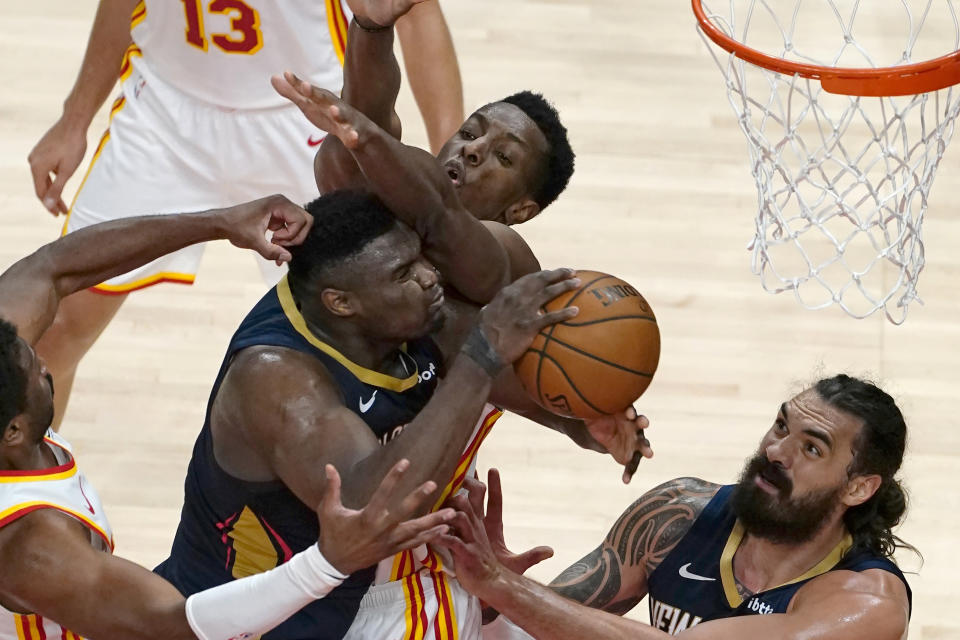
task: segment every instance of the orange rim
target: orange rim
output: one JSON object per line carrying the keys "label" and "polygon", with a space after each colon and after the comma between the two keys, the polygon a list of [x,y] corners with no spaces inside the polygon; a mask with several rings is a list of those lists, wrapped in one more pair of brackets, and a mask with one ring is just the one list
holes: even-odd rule
{"label": "orange rim", "polygon": [[786,75],[798,75],[802,77],[819,80],[823,89],[831,93],[855,96],[898,96],[925,93],[960,84],[960,50],[925,62],[891,67],[875,68],[847,68],[820,66],[794,62],[762,53],[739,42],[726,35],[710,21],[703,9],[701,0],[692,0],[693,11],[703,32],[718,46],[739,58],[758,66]]}

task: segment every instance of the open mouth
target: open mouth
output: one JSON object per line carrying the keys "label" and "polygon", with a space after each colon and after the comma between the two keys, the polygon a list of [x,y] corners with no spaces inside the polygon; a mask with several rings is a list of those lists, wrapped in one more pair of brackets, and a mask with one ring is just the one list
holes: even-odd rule
{"label": "open mouth", "polygon": [[456,188],[462,186],[465,173],[463,166],[459,163],[451,159],[445,166],[446,171],[448,176]]}

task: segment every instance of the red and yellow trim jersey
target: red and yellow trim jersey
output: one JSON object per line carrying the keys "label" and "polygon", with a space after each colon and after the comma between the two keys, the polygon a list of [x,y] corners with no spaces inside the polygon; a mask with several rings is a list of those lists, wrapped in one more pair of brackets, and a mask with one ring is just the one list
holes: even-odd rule
{"label": "red and yellow trim jersey", "polygon": [[[45,443],[54,452],[58,466],[39,470],[17,471],[0,471],[0,527],[6,526],[39,509],[53,509],[76,519],[85,525],[90,532],[91,545],[98,550],[113,552],[112,532],[99,496],[76,465],[69,444],[57,434],[51,431],[45,436]],[[37,615],[19,614],[0,607],[0,640],[40,640],[53,639],[76,640],[80,637],[52,621]]]}
{"label": "red and yellow trim jersey", "polygon": [[131,15],[131,31],[134,42],[143,54],[132,62],[146,78],[160,80],[197,100],[231,109],[259,109],[289,106],[288,102],[273,90],[269,77],[285,70],[291,70],[316,85],[339,93],[343,83],[342,64],[351,13],[342,0],[141,0]]}

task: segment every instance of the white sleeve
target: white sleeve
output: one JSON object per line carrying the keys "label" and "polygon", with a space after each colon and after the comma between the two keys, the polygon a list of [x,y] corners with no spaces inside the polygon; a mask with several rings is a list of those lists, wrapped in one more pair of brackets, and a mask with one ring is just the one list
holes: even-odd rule
{"label": "white sleeve", "polygon": [[285,563],[266,572],[227,583],[190,596],[184,605],[189,626],[200,640],[238,640],[263,634],[279,624],[314,600],[322,598],[342,583],[346,576],[337,571],[320,553],[318,546],[314,544]]}

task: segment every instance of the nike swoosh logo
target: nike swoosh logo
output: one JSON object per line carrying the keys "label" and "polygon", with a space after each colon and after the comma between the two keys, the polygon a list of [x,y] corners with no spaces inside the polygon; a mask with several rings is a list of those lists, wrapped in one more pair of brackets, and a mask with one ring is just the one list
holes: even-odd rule
{"label": "nike swoosh logo", "polygon": [[307,142],[308,146],[313,147],[320,145],[325,138],[325,136],[320,137],[318,140],[314,140],[312,135],[311,137],[310,135]]}
{"label": "nike swoosh logo", "polygon": [[702,581],[714,581],[717,579],[702,576],[694,574],[688,571],[688,567],[690,567],[692,563],[688,563],[679,568],[679,575],[684,578],[693,580]]}
{"label": "nike swoosh logo", "polygon": [[372,407],[375,401],[377,390],[375,390],[368,401],[364,402],[364,400],[360,397],[359,403],[360,413],[364,414]]}

